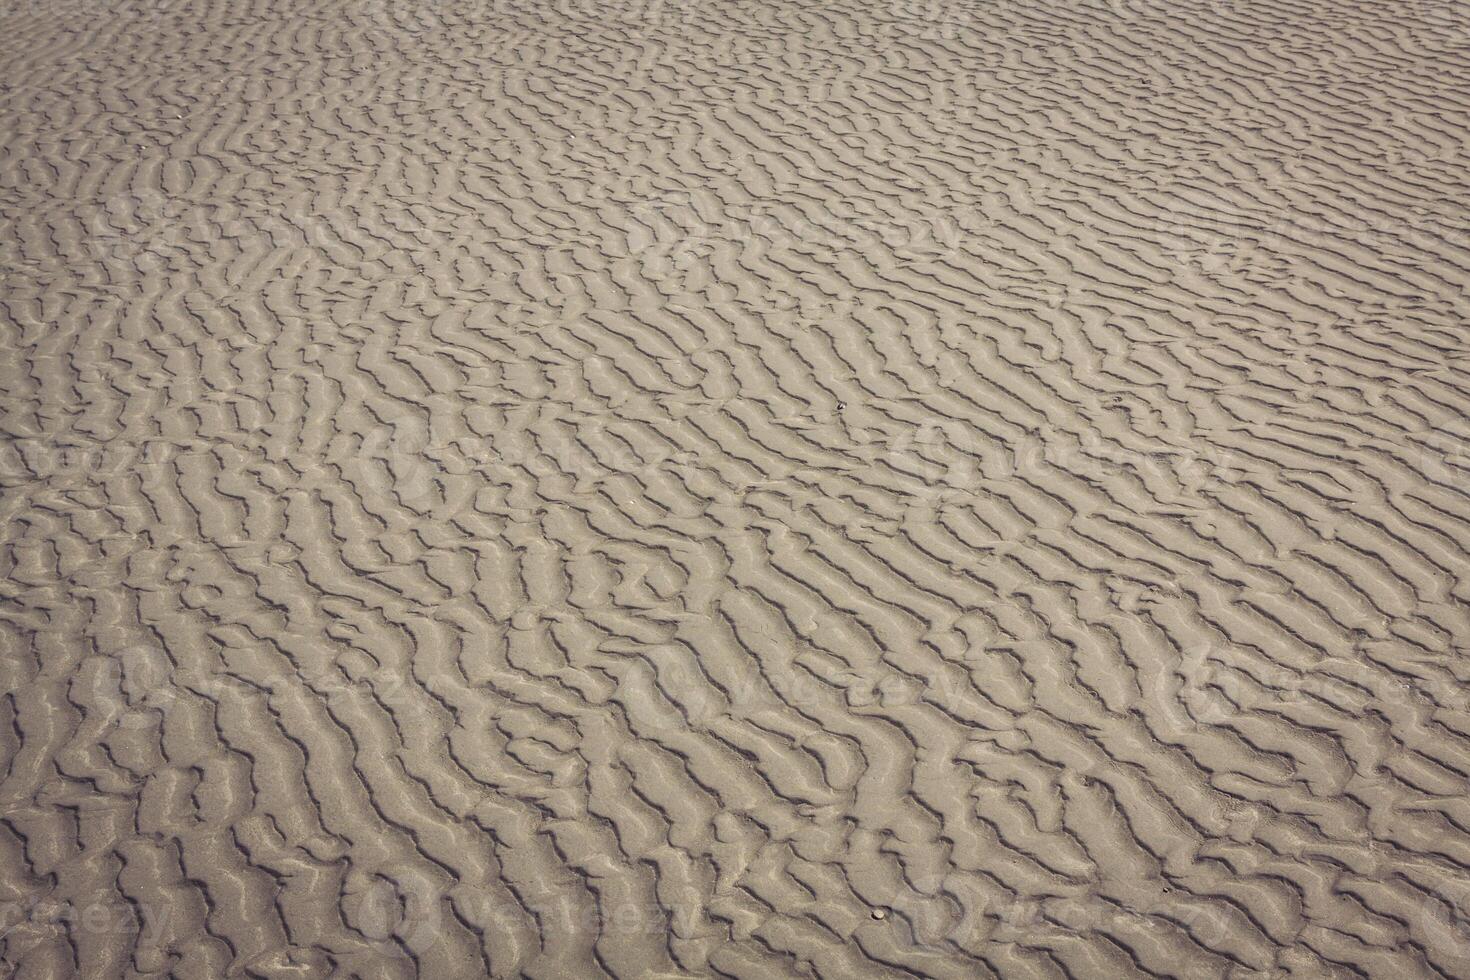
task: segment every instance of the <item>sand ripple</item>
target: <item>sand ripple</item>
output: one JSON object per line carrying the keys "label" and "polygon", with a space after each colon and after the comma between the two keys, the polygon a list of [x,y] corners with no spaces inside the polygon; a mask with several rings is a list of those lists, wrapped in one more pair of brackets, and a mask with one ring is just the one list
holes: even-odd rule
{"label": "sand ripple", "polygon": [[1463,2],[752,0],[120,0],[5,0],[0,17],[0,385],[5,443],[0,461],[0,965],[14,977],[1304,977],[1470,976],[1470,292],[1470,6]]}

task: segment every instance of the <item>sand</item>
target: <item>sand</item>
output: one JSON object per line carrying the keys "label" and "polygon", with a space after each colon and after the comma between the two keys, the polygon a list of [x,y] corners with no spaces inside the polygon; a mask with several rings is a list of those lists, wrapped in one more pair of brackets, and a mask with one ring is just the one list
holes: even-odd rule
{"label": "sand", "polygon": [[0,15],[0,384],[5,442],[0,460],[0,976],[55,977],[1010,978],[1470,977],[1470,6],[1463,2],[1012,0],[526,0],[7,0]]}

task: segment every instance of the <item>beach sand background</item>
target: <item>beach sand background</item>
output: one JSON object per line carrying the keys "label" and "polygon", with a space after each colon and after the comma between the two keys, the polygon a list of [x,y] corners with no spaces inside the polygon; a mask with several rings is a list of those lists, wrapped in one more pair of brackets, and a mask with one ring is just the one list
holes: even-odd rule
{"label": "beach sand background", "polygon": [[0,385],[5,443],[0,468],[0,961],[14,977],[1271,977],[1470,977],[1470,617],[1470,6],[1457,2],[796,0],[792,2],[268,0],[6,0],[0,18]]}

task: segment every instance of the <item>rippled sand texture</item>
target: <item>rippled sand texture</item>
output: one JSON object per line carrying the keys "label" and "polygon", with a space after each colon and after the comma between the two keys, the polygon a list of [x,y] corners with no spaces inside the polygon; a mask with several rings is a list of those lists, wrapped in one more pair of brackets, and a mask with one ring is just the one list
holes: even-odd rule
{"label": "rippled sand texture", "polygon": [[7,0],[1,20],[4,408],[0,743],[0,961],[18,977],[1017,977],[1470,977],[1470,208],[1470,4],[1425,2],[690,2],[404,2]]}

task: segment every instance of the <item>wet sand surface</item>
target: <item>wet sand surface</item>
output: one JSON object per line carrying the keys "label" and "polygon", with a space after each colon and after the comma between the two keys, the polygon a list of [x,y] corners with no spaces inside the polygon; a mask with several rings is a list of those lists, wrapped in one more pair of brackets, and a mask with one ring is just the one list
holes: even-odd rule
{"label": "wet sand surface", "polygon": [[1470,5],[1433,2],[630,2],[7,1],[0,13],[0,377],[5,445],[0,467],[0,964],[14,977],[1054,978],[1470,977],[1470,293]]}

